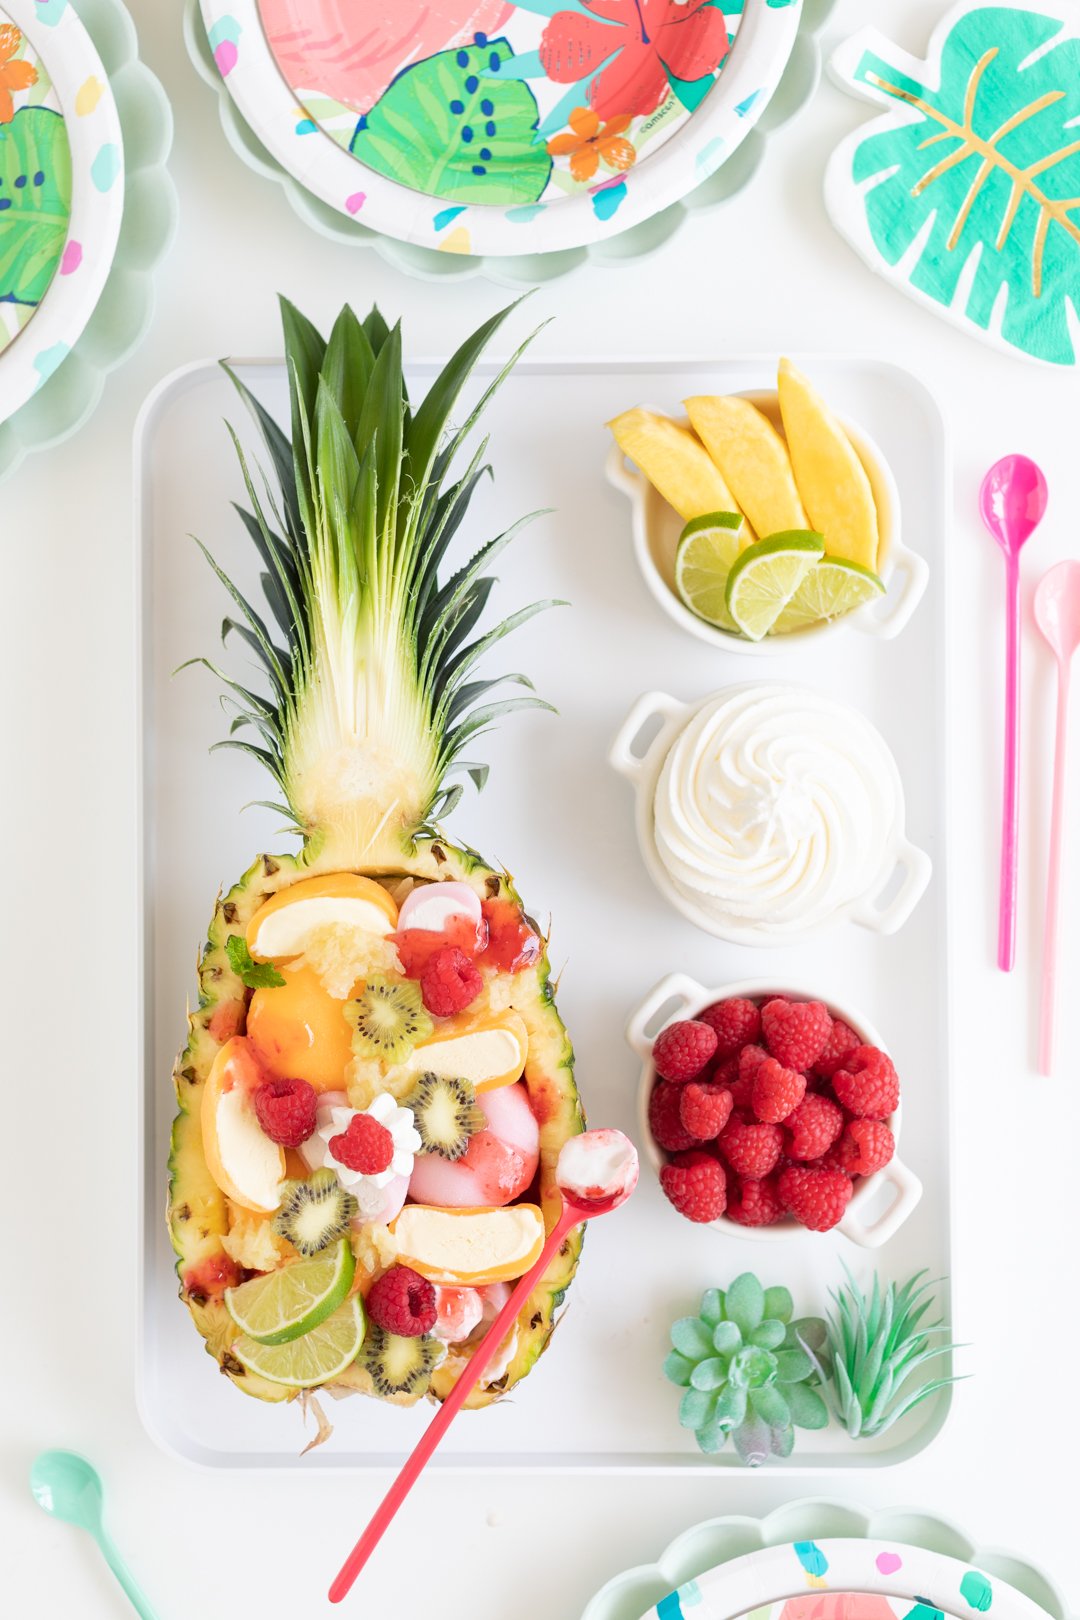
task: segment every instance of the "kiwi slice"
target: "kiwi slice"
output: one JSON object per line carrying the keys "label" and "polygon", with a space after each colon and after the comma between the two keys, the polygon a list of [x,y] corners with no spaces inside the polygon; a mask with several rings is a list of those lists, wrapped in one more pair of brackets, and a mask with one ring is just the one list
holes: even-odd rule
{"label": "kiwi slice", "polygon": [[405,1337],[393,1334],[370,1322],[360,1360],[370,1374],[378,1394],[384,1398],[421,1393],[426,1389],[433,1371],[443,1359],[444,1348],[433,1336]]}
{"label": "kiwi slice", "polygon": [[393,980],[373,975],[366,982],[359,996],[345,1004],[344,1013],[352,1031],[352,1046],[356,1056],[381,1059],[393,1065],[404,1062],[418,1042],[430,1035],[433,1029],[432,1019],[423,1005],[418,984],[410,980]]}
{"label": "kiwi slice", "polygon": [[290,1180],[283,1183],[281,1205],[272,1225],[275,1232],[289,1241],[303,1257],[310,1258],[348,1234],[351,1222],[360,1211],[356,1198],[343,1188],[332,1170],[324,1168],[317,1171],[307,1180]]}
{"label": "kiwi slice", "polygon": [[487,1118],[478,1104],[474,1084],[463,1078],[450,1077],[425,1072],[409,1095],[403,1099],[403,1106],[413,1111],[415,1127],[421,1138],[423,1152],[437,1155],[452,1163],[465,1155],[471,1137],[487,1127]]}

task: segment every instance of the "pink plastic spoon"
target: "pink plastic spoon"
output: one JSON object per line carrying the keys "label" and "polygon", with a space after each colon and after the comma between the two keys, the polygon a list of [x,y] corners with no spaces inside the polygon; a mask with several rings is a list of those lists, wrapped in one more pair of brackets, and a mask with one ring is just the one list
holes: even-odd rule
{"label": "pink plastic spoon", "polygon": [[1039,1045],[1039,1071],[1048,1077],[1053,1071],[1057,972],[1060,935],[1059,908],[1062,868],[1071,660],[1080,643],[1080,561],[1065,561],[1050,568],[1043,576],[1036,593],[1034,607],[1037,625],[1056,657],[1058,668],[1058,691],[1049,864],[1044,929],[1043,968]]}
{"label": "pink plastic spoon", "polygon": [[998,967],[1010,972],[1015,961],[1019,787],[1018,749],[1019,745],[1020,633],[1019,553],[1045,514],[1048,487],[1039,466],[1023,455],[1009,455],[996,462],[982,481],[979,504],[983,522],[1005,556],[1007,593],[1005,746],[998,947]]}
{"label": "pink plastic spoon", "polygon": [[517,1284],[404,1465],[329,1589],[330,1602],[339,1603],[347,1594],[453,1420],[507,1336],[525,1302],[560,1245],[574,1227],[617,1208],[632,1194],[638,1178],[638,1157],[632,1143],[619,1131],[605,1129],[586,1132],[569,1140],[561,1151],[557,1168],[557,1179],[564,1207],[535,1264]]}

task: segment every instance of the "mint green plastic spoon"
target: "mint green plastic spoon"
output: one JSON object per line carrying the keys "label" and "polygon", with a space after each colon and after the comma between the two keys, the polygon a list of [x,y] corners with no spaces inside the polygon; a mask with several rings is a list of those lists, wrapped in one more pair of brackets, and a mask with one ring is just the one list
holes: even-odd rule
{"label": "mint green plastic spoon", "polygon": [[86,1459],[70,1451],[50,1450],[40,1454],[31,1466],[31,1492],[42,1509],[54,1517],[82,1528],[96,1540],[109,1567],[142,1620],[158,1620],[156,1613],[131,1574],[103,1525],[103,1487],[99,1474]]}

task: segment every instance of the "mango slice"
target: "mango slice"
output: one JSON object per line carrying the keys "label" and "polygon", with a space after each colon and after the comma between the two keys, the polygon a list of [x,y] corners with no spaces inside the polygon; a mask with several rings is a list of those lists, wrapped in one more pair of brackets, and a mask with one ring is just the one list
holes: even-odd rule
{"label": "mango slice", "polygon": [[752,526],[762,538],[782,531],[807,530],[810,526],[799,495],[788,451],[783,439],[763,413],[749,400],[733,396],[696,396],[683,401],[693,427]]}
{"label": "mango slice", "polygon": [[845,558],[875,572],[877,568],[879,540],[877,513],[869,478],[859,457],[841,425],[804,375],[786,357],[780,361],[778,376],[779,403],[796,483],[812,527],[823,534],[828,555]]}
{"label": "mango slice", "polygon": [[636,406],[607,423],[620,448],[637,466],[658,492],[684,520],[719,511],[741,511],[721,472],[693,433],[663,415]]}

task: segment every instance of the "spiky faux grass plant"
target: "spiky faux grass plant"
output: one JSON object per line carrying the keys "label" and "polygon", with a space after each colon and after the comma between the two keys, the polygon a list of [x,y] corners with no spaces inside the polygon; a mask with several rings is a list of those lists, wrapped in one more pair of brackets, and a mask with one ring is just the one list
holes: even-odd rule
{"label": "spiky faux grass plant", "polygon": [[932,1342],[949,1332],[941,1320],[922,1325],[933,1303],[933,1286],[923,1269],[901,1285],[882,1286],[876,1271],[869,1294],[863,1293],[845,1266],[846,1283],[830,1293],[836,1309],[825,1316],[831,1363],[821,1372],[831,1410],[852,1438],[869,1438],[881,1434],[935,1392],[957,1381],[957,1376],[916,1376],[931,1362],[951,1354],[957,1345]]}
{"label": "spiky faux grass plant", "polygon": [[[529,687],[525,676],[479,677],[475,665],[503,636],[549,604],[528,604],[489,630],[479,628],[493,582],[485,571],[522,526],[519,522],[479,547],[469,561],[444,577],[447,549],[461,529],[485,466],[486,439],[471,453],[465,446],[475,424],[522,350],[495,373],[458,427],[450,422],[464,386],[508,310],[494,316],[460,346],[414,410],[403,379],[401,334],[373,310],[362,322],[346,307],[327,340],[288,302],[281,303],[292,419],[288,436],[234,375],[263,440],[264,465],[253,472],[234,437],[250,508],[239,513],[261,561],[265,609],[255,605],[213,564],[238,613],[223,626],[255,654],[266,681],[260,692],[211,663],[237,708],[225,746],[241,747],[270,772],[302,841],[299,853],[261,853],[215,905],[199,965],[199,994],[173,1075],[178,1105],[171,1146],[169,1222],[183,1298],[221,1371],[247,1392],[272,1402],[297,1394],[245,1370],[229,1348],[235,1329],[222,1300],[223,1288],[245,1270],[267,1266],[258,1222],[241,1223],[209,1171],[200,1126],[200,1104],[214,1060],[230,1037],[245,1034],[251,996],[238,967],[247,926],[262,903],[303,878],[339,873],[469,884],[483,902],[522,905],[509,875],[468,847],[455,846],[436,826],[462,791],[447,775],[465,770],[480,787],[487,768],[466,758],[476,737],[503,713],[542,701],[526,691],[493,702],[490,688],[506,681]],[[561,1207],[554,1167],[565,1139],[583,1128],[569,1038],[556,1011],[546,951],[513,974],[513,1006],[527,1026],[529,1051],[523,1078],[541,1128],[538,1197],[551,1224]],[[580,1230],[565,1242],[521,1312],[512,1360],[497,1384],[474,1391],[469,1406],[493,1401],[528,1374],[550,1339],[554,1317],[577,1266]],[[359,1362],[334,1381],[334,1393],[375,1392],[371,1376]],[[440,1367],[432,1378],[432,1395],[445,1397],[456,1374]]]}

